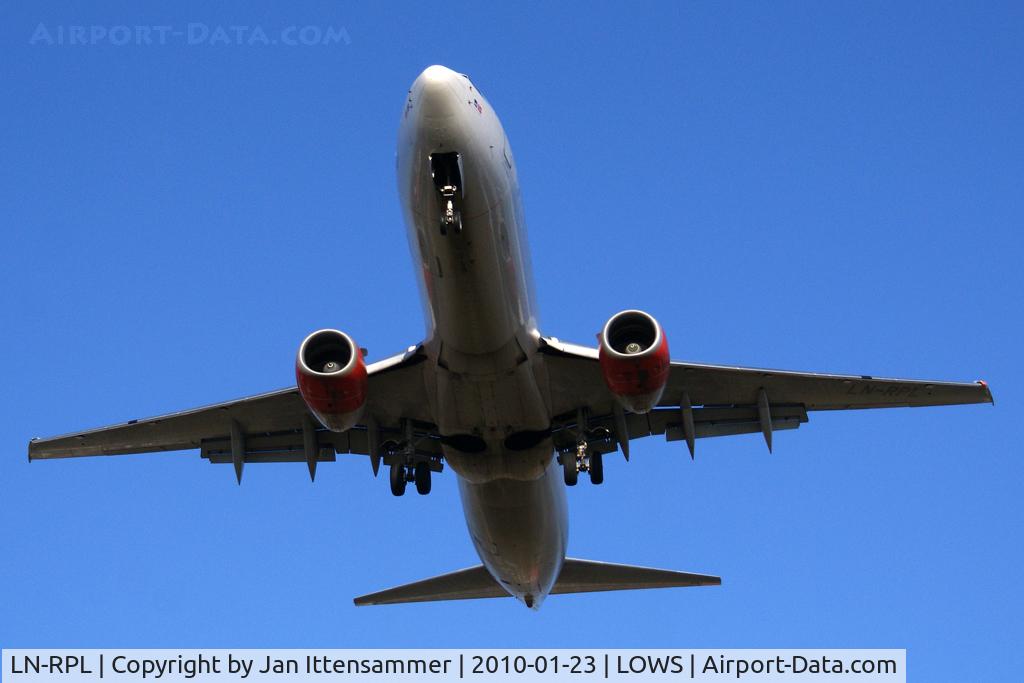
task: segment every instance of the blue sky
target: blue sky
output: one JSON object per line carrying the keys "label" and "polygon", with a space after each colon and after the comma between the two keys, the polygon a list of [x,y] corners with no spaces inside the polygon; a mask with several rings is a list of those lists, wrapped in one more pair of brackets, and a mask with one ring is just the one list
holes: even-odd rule
{"label": "blue sky", "polygon": [[[512,6],[347,3],[180,3],[150,8],[131,2],[13,4],[0,9],[0,201],[5,210],[0,267],[0,413],[0,644],[6,646],[905,647],[915,680],[1005,679],[1021,638],[1021,356],[1024,13],[1019,4],[763,3],[667,4],[624,13],[619,2],[579,10],[538,3]],[[436,62],[470,74],[502,118],[519,163],[544,333],[586,343],[616,310],[639,306],[661,319],[676,359],[886,376],[990,381],[998,405],[815,415],[799,431],[779,434],[771,456],[757,436],[699,441],[695,463],[678,443],[637,442],[631,463],[608,459],[605,485],[570,491],[570,551],[573,556],[721,574],[721,588],[554,597],[536,614],[509,599],[356,610],[352,596],[476,563],[450,471],[436,479],[432,496],[395,499],[358,456],[323,466],[312,486],[302,465],[250,466],[239,488],[229,467],[211,466],[192,453],[27,463],[26,440],[199,405],[289,385],[297,343],[313,328],[339,326],[379,359],[418,341],[424,328],[395,190],[394,145],[405,91],[420,70]],[[31,44],[39,25],[258,26],[274,39],[288,26],[343,27],[349,39],[332,45]]]}

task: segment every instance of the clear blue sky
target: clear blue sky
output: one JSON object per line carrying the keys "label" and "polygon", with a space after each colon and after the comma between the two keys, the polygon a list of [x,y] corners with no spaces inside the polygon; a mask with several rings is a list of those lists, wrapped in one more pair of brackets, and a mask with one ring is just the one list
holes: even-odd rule
{"label": "clear blue sky", "polygon": [[[1021,634],[1021,359],[1024,15],[1019,4],[765,3],[675,4],[623,11],[621,4],[485,10],[482,4],[273,3],[179,3],[151,9],[134,2],[4,4],[0,14],[0,198],[4,211],[0,257],[0,414],[0,643],[4,646],[511,646],[906,647],[914,680],[996,680],[1010,677]],[[571,555],[721,574],[721,588],[556,597],[535,614],[509,600],[355,609],[353,595],[474,564],[451,472],[437,478],[432,496],[394,499],[361,457],[322,466],[314,486],[301,465],[250,466],[239,488],[229,466],[209,466],[196,452],[27,463],[27,439],[152,415],[286,386],[300,338],[319,326],[340,326],[379,359],[420,340],[423,323],[395,190],[394,147],[405,91],[419,71],[435,62],[469,73],[502,117],[520,167],[544,333],[586,343],[619,308],[642,307],[662,320],[677,359],[888,376],[990,381],[998,405],[813,415],[799,431],[779,434],[771,457],[758,436],[701,441],[693,463],[678,443],[637,442],[631,464],[610,458],[604,486],[571,490]],[[344,27],[350,41],[327,46],[29,44],[38,26],[190,24],[260,26],[273,39],[287,26]]]}

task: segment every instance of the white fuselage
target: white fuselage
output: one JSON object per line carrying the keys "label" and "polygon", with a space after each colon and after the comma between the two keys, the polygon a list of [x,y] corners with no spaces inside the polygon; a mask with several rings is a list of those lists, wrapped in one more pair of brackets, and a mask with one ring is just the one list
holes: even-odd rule
{"label": "white fuselage", "polygon": [[[551,422],[541,357],[525,228],[514,161],[501,122],[469,78],[439,65],[427,68],[411,86],[400,127],[397,160],[399,191],[424,303],[427,329],[424,347],[430,359],[425,375],[433,416],[444,441],[444,457],[457,475],[467,523],[477,553],[494,578],[510,593],[536,609],[556,581],[565,555],[568,525],[565,493],[548,432]],[[461,230],[441,225],[447,204],[432,173],[431,155],[458,154],[460,187],[456,206],[461,215]]]}

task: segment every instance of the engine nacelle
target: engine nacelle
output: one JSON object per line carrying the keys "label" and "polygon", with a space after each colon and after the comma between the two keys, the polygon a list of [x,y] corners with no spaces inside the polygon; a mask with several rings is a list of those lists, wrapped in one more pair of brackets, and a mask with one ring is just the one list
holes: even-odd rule
{"label": "engine nacelle", "polygon": [[368,385],[367,372],[361,350],[349,336],[337,330],[323,329],[310,334],[300,345],[296,361],[296,378],[298,387],[303,399],[311,411],[327,429],[342,433],[357,424],[360,419],[366,402]]}
{"label": "engine nacelle", "polygon": [[646,413],[656,406],[661,397],[669,377],[670,359],[667,340],[660,325],[650,314],[637,310],[629,310],[618,313],[608,320],[600,335],[599,360],[605,382],[622,406],[635,413]]}

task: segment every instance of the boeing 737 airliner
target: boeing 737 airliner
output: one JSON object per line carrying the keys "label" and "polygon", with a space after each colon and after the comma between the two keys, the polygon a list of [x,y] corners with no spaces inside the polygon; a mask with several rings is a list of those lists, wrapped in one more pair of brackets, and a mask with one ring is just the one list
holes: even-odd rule
{"label": "boeing 737 airliner", "polygon": [[357,598],[356,605],[511,596],[536,609],[548,594],[718,584],[719,577],[566,558],[569,537],[565,486],[575,486],[582,471],[594,485],[603,482],[603,455],[619,450],[628,460],[630,440],[653,435],[685,443],[691,457],[700,438],[749,433],[762,433],[770,450],[774,431],[799,427],[813,410],[942,405],[992,402],[986,384],[882,379],[671,362],[666,333],[652,316],[639,310],[620,311],[603,325],[597,349],[570,344],[540,334],[536,317],[524,220],[513,154],[499,119],[470,78],[441,66],[430,66],[415,79],[403,108],[398,140],[398,185],[426,315],[426,338],[403,353],[366,365],[363,351],[347,333],[331,329],[316,330],[300,343],[296,360],[296,386],[212,406],[29,443],[29,458],[41,459],[196,449],[212,463],[232,463],[239,483],[245,463],[306,462],[312,478],[319,462],[333,461],[339,452],[367,455],[375,476],[382,462],[388,468],[391,493],[401,497],[412,482],[420,495],[430,493],[432,475],[448,464],[457,477],[468,530],[483,564]]}

